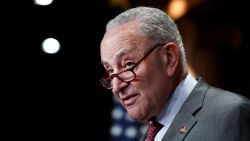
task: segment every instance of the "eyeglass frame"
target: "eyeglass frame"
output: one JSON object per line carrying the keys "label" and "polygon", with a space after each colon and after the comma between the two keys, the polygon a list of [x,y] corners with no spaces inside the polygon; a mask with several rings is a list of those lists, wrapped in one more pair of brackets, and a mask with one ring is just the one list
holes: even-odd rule
{"label": "eyeglass frame", "polygon": [[[109,76],[109,74],[107,71],[105,74],[100,80],[101,85],[107,89],[113,89],[113,85],[112,87],[106,87],[104,84],[105,79],[106,80],[110,80],[110,86],[111,86],[112,81],[114,77],[116,77],[123,82],[128,83],[129,83],[135,79],[136,77],[136,73],[135,75],[134,69],[145,59],[157,48],[162,46],[166,44],[167,43],[161,43],[157,44],[154,46],[146,53],[145,54],[136,64],[135,62],[135,65],[129,68],[117,73],[113,74]],[[134,77],[134,78],[128,81],[125,81],[120,78],[119,77],[120,74],[125,72],[128,71],[129,71],[133,73]]]}

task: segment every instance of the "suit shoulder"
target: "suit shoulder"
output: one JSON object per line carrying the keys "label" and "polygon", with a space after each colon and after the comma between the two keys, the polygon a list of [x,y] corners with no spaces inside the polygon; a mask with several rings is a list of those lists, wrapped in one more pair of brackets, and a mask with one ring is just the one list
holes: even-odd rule
{"label": "suit shoulder", "polygon": [[229,91],[214,87],[209,87],[206,93],[206,99],[210,101],[211,100],[214,105],[218,106],[222,105],[223,107],[226,106],[231,108],[236,107],[234,108],[239,107],[246,106],[249,110],[250,108],[250,100],[247,98],[237,93],[236,93]]}

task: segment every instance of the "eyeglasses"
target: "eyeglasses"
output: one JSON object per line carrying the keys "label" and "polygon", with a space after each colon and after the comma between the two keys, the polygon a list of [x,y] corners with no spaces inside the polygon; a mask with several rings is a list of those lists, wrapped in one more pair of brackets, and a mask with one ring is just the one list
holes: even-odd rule
{"label": "eyeglasses", "polygon": [[158,44],[156,45],[147,52],[133,67],[127,69],[115,74],[109,75],[108,71],[102,78],[100,81],[101,85],[106,88],[108,89],[112,89],[113,88],[113,84],[112,81],[114,77],[116,77],[120,80],[124,82],[128,83],[132,81],[136,78],[136,74],[135,74],[134,70],[143,60],[147,58],[151,52],[152,52],[158,47],[165,45],[166,44]]}

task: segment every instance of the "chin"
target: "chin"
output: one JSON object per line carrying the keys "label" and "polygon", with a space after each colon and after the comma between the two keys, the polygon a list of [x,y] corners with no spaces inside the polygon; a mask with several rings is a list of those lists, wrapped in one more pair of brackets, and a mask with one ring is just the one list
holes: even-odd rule
{"label": "chin", "polygon": [[128,111],[128,114],[130,118],[137,121],[146,123],[148,119],[147,118],[144,114],[143,116],[139,111]]}
{"label": "chin", "polygon": [[134,120],[139,120],[141,115],[138,113],[140,112],[134,109],[129,109],[128,112],[128,116]]}

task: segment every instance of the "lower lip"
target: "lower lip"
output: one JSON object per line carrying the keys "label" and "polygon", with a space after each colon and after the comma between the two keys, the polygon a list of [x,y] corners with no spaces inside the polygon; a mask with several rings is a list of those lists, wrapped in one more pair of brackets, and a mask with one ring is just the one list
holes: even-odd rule
{"label": "lower lip", "polygon": [[138,95],[134,95],[136,96],[133,96],[126,100],[124,100],[124,104],[126,107],[133,106],[131,105],[135,104],[136,100]]}

